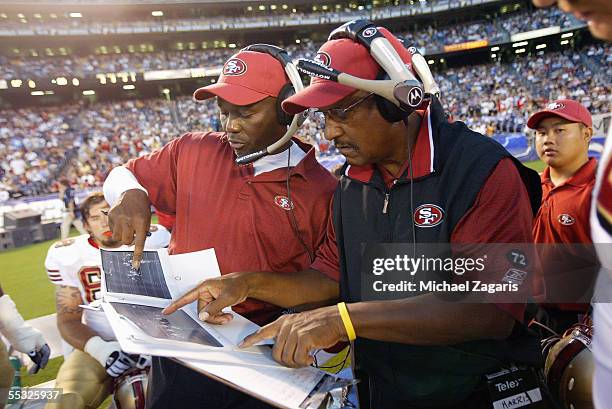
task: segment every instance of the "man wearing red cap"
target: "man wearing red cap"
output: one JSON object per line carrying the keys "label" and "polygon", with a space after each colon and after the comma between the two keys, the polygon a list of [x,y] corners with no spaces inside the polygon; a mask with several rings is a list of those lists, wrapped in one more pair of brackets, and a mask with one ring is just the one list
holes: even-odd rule
{"label": "man wearing red cap", "polygon": [[[330,199],[337,181],[315,159],[314,149],[293,139],[281,153],[266,156],[246,166],[235,165],[236,157],[259,151],[279,140],[287,131],[286,121],[280,122],[277,95],[289,83],[281,62],[265,52],[241,51],[226,62],[217,83],[197,90],[193,96],[197,101],[217,96],[223,133],[188,133],[174,140],[158,151],[134,160],[112,171],[104,185],[106,199],[114,205],[109,214],[113,235],[126,243],[143,238],[150,220],[150,203],[161,211],[176,217],[169,252],[175,255],[214,247],[221,273],[255,270],[277,272],[280,277],[300,272],[309,266],[315,249],[324,241]],[[259,408],[268,406],[241,393],[166,359],[155,359],[149,388],[148,409],[187,408]],[[281,309],[273,304],[251,299],[243,299],[234,304],[234,310],[261,325],[269,323],[281,314]],[[337,283],[319,273],[314,279],[313,290],[304,289],[305,294],[315,290],[327,295]],[[208,320],[220,324],[232,319],[232,314],[218,314]]]}
{"label": "man wearing red cap", "polygon": [[[334,196],[325,242],[318,249],[309,274],[321,273],[341,278],[334,294],[342,303],[333,305],[319,294],[299,291],[312,285],[306,280],[299,281],[288,276],[283,282],[266,279],[266,272],[231,276],[235,280],[208,280],[169,306],[167,314],[196,299],[204,301],[214,295],[215,301],[205,307],[212,317],[224,306],[249,296],[283,305],[326,303],[327,307],[282,317],[244,340],[242,346],[247,347],[263,339],[275,338],[273,357],[286,365],[297,367],[313,363],[312,350],[329,347],[339,341],[354,341],[356,365],[359,369],[361,405],[378,409],[452,407],[461,408],[492,407],[484,376],[512,363],[535,364],[539,359],[539,341],[528,334],[523,321],[524,303],[505,304],[491,300],[481,304],[444,303],[431,293],[390,301],[364,299],[362,268],[369,269],[362,257],[365,243],[433,243],[447,246],[460,243],[524,243],[532,241],[531,227],[533,214],[540,200],[537,174],[525,168],[497,143],[468,129],[461,123],[449,124],[436,98],[427,109],[396,119],[375,95],[317,77],[308,87],[282,103],[288,113],[297,113],[309,108],[320,108],[325,118],[325,138],[334,143],[348,161]],[[315,59],[321,64],[362,79],[375,80],[384,73],[365,47],[349,39],[334,39],[323,44]],[[511,258],[495,260],[496,271],[486,271],[489,282],[504,282],[513,265]],[[411,66],[411,49],[406,49],[386,30],[378,28],[407,65]],[[525,291],[529,286],[529,266],[520,268],[518,289]]]}
{"label": "man wearing red cap", "polygon": [[548,165],[541,175],[542,197],[542,204],[535,219],[533,231],[535,243],[570,245],[574,246],[540,246],[540,253],[548,302],[544,307],[548,314],[547,325],[556,331],[561,333],[571,325],[578,321],[578,313],[584,313],[588,310],[591,290],[597,268],[596,257],[592,246],[578,246],[578,244],[591,244],[589,221],[591,199],[597,164],[597,160],[588,157],[589,144],[593,134],[591,115],[587,109],[578,102],[567,99],[561,99],[550,103],[542,110],[532,115],[527,122],[528,127],[535,130],[536,138],[536,151],[541,160]]}

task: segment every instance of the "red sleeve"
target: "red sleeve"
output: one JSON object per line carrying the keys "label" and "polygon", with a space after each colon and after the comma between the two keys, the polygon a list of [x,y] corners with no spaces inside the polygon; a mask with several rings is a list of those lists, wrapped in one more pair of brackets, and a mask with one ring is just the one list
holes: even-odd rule
{"label": "red sleeve", "polygon": [[327,221],[325,238],[322,244],[317,249],[315,253],[315,260],[311,266],[311,268],[324,274],[335,281],[339,281],[340,274],[338,248],[337,247],[335,231],[333,221],[333,196],[330,203]]}
{"label": "red sleeve", "polygon": [[138,181],[148,192],[149,197],[154,207],[164,213],[171,214],[176,214],[176,187],[178,158],[181,146],[181,142],[188,134],[173,140],[160,149],[139,158],[131,160],[125,165],[136,177]]}
{"label": "red sleeve", "polygon": [[[533,243],[532,228],[533,215],[528,194],[518,171],[509,157],[500,161],[481,189],[472,208],[462,218],[455,228],[451,236],[451,243],[455,244],[492,243]],[[487,283],[501,283],[504,276],[512,266],[502,250],[502,254],[494,255],[495,260],[489,258],[485,272]],[[524,318],[525,303],[507,303],[495,302],[495,295],[488,298],[500,309],[510,314],[517,320],[522,322]],[[531,280],[525,280],[520,291],[524,294],[529,294],[531,290]],[[535,266],[536,260],[531,249],[527,249],[532,260],[531,264]],[[502,246],[494,246],[498,249]]]}

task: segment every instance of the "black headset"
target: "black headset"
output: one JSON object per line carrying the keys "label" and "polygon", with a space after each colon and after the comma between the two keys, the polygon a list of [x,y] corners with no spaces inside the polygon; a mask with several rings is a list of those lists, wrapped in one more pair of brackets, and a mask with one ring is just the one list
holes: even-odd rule
{"label": "black headset", "polygon": [[275,152],[279,148],[286,144],[302,124],[305,118],[305,115],[291,115],[283,111],[281,104],[286,99],[293,95],[298,91],[304,88],[301,79],[300,75],[286,51],[279,47],[267,44],[251,44],[240,51],[250,51],[264,53],[270,55],[280,62],[284,69],[290,82],[284,85],[279,92],[276,103],[276,110],[277,120],[280,125],[289,127],[285,135],[273,144],[262,150],[236,158],[236,163],[242,165],[250,163],[262,157]]}

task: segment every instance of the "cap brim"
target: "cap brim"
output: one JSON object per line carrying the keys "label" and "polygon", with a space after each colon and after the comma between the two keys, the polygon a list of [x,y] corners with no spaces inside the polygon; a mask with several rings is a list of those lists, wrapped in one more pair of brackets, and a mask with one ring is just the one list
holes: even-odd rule
{"label": "cap brim", "polygon": [[352,94],[357,89],[331,81],[322,81],[313,83],[294,95],[288,98],[281,104],[284,111],[292,115],[297,114],[309,108],[318,108],[327,107],[332,105]]}
{"label": "cap brim", "polygon": [[202,101],[216,96],[230,103],[231,104],[241,106],[253,104],[266,98],[268,95],[238,85],[226,83],[218,83],[197,89],[193,94],[193,98],[198,101]]}
{"label": "cap brim", "polygon": [[536,129],[539,124],[543,119],[554,116],[560,117],[573,122],[577,122],[582,123],[582,120],[574,117],[570,115],[555,111],[548,110],[544,110],[538,112],[534,114],[528,119],[527,124],[528,128],[532,129]]}

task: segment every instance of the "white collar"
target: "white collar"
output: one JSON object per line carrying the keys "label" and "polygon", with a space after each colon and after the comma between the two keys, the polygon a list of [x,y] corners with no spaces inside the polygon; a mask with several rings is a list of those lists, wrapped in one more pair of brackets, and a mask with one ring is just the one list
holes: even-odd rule
{"label": "white collar", "polygon": [[255,176],[267,172],[280,168],[284,168],[287,167],[288,156],[290,152],[289,167],[294,167],[307,155],[296,143],[292,143],[289,149],[287,149],[280,153],[273,155],[268,155],[261,158],[254,162],[253,163],[254,172]]}

